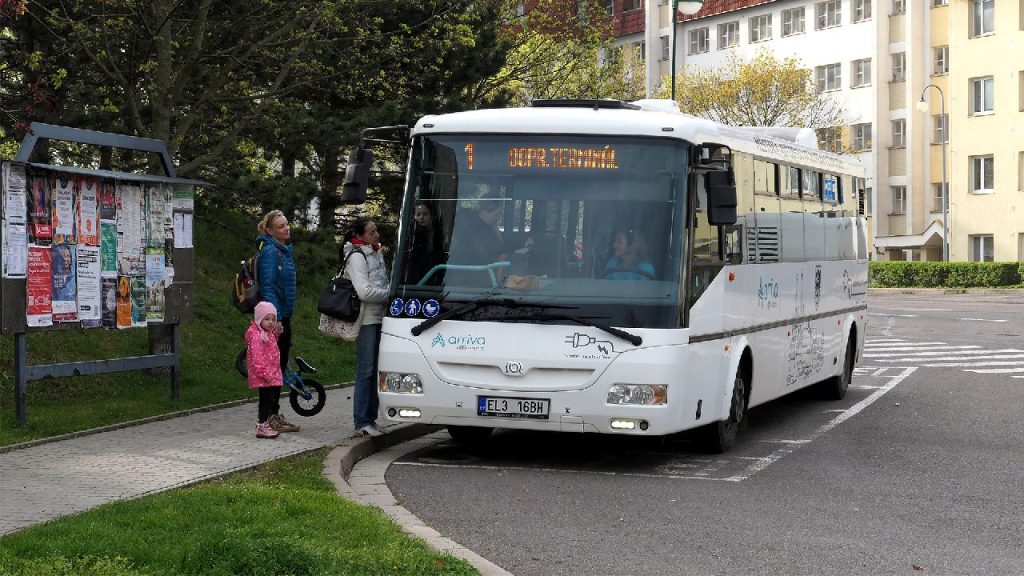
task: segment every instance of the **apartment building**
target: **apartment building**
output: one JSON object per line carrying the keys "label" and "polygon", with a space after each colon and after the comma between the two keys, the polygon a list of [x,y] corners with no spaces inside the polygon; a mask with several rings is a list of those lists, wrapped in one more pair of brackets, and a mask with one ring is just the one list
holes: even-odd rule
{"label": "apartment building", "polygon": [[[866,207],[876,260],[942,260],[945,244],[951,261],[1024,261],[1024,94],[1024,0],[885,0],[707,0],[696,16],[677,16],[676,66],[716,66],[731,53],[748,60],[762,46],[780,57],[798,56],[814,73],[817,86],[844,105],[847,123],[838,142],[822,142],[826,148],[838,145],[860,157],[868,175]],[[672,14],[669,0],[608,0],[607,5],[616,18],[618,39],[646,58],[648,93],[652,95],[671,72]],[[947,236],[943,224],[943,189],[948,189]],[[927,112],[916,109],[923,93]],[[643,28],[637,24],[642,9]],[[943,178],[943,151],[947,160]]]}

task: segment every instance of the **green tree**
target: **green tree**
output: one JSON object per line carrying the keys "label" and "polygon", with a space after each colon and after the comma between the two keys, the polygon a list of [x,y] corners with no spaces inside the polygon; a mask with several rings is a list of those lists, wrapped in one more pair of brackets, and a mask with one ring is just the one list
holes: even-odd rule
{"label": "green tree", "polygon": [[[721,66],[714,68],[690,67],[677,77],[676,95],[682,112],[730,125],[745,126],[784,126],[822,128],[836,127],[844,123],[844,111],[834,98],[816,91],[811,70],[804,67],[798,58],[777,59],[769,50],[761,49],[749,63],[733,55]],[[668,91],[666,86],[661,97],[668,97]],[[666,77],[664,85],[669,86],[671,82]]]}

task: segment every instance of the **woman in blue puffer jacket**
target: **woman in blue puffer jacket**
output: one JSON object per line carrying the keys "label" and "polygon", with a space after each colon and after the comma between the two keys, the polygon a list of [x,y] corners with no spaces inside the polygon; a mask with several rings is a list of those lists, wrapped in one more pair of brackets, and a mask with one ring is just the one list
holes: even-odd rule
{"label": "woman in blue puffer jacket", "polygon": [[[274,210],[267,213],[257,226],[259,234],[258,241],[259,252],[258,273],[260,292],[262,300],[273,304],[277,311],[277,317],[283,328],[278,339],[282,372],[286,371],[291,343],[291,328],[290,323],[296,298],[296,271],[292,255],[292,249],[289,220],[280,210]],[[298,432],[299,427],[287,421],[280,414],[279,396],[280,388],[278,388],[278,397],[273,404],[272,415],[268,421],[273,429],[279,432]]]}

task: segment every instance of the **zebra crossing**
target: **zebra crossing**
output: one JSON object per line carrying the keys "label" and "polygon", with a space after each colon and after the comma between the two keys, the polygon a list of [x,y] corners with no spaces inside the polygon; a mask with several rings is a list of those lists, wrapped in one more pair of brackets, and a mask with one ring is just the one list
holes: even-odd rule
{"label": "zebra crossing", "polygon": [[1005,374],[1017,379],[1024,379],[1024,350],[1015,348],[987,349],[979,345],[951,345],[944,342],[914,342],[898,338],[866,339],[863,357],[866,362],[942,368],[959,368],[965,371],[982,374]]}

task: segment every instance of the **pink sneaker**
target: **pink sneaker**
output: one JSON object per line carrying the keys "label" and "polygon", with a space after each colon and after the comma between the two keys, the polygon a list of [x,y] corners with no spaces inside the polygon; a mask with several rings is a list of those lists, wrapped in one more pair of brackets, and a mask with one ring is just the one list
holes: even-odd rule
{"label": "pink sneaker", "polygon": [[257,438],[263,438],[270,439],[278,437],[280,433],[276,431],[270,426],[269,422],[264,422],[258,424],[256,428],[256,434]]}

